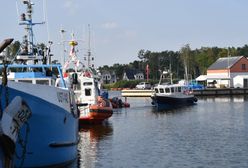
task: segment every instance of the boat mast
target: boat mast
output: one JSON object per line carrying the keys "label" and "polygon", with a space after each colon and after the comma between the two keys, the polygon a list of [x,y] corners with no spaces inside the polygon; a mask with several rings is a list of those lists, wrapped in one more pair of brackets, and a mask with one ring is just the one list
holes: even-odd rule
{"label": "boat mast", "polygon": [[90,24],[88,24],[89,33],[88,36],[89,34],[88,39],[88,48],[87,57],[85,57],[86,62],[87,60],[87,65],[88,67],[87,68],[93,67],[91,68],[95,67],[93,66],[95,65],[90,62],[94,60],[94,57],[92,57],[91,48],[91,43],[90,38],[91,40]]}
{"label": "boat mast", "polygon": [[169,67],[170,79],[170,83],[173,84],[172,73],[171,59],[171,53],[170,56],[170,63]]}
{"label": "boat mast", "polygon": [[64,35],[66,31],[65,31],[62,27],[60,31],[61,35],[61,42],[63,49],[63,51],[61,61],[62,65],[66,64],[65,63],[65,51],[66,53],[65,44],[65,40]]}
{"label": "boat mast", "polygon": [[17,59],[30,60],[34,60],[32,61],[39,59],[34,56],[34,41],[33,26],[39,24],[44,24],[45,22],[34,23],[32,19],[33,10],[32,6],[35,4],[30,1],[32,0],[22,0],[23,4],[26,5],[26,13],[22,13],[21,16],[21,21],[19,24],[19,25],[23,25],[25,26],[26,34],[23,38],[23,46],[21,55],[24,56],[24,55],[27,57],[18,57],[17,55]]}

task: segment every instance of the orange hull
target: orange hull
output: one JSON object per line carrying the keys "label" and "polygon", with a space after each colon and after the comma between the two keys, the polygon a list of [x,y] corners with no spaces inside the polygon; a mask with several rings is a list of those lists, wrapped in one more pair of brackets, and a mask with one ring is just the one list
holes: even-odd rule
{"label": "orange hull", "polygon": [[110,107],[103,107],[95,105],[91,105],[90,108],[90,112],[88,116],[80,117],[79,120],[83,122],[84,121],[96,123],[102,122],[103,120],[107,119],[112,116],[113,112],[112,108]]}

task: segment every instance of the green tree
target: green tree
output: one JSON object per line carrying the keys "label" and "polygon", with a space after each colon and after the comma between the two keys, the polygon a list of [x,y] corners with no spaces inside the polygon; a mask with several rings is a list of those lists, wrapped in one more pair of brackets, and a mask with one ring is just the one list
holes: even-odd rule
{"label": "green tree", "polygon": [[185,75],[185,80],[187,81],[189,80],[188,76],[189,72],[189,63],[191,59],[190,57],[191,53],[190,45],[188,44],[187,44],[181,48],[180,51],[180,57],[183,63],[185,72],[184,71]]}

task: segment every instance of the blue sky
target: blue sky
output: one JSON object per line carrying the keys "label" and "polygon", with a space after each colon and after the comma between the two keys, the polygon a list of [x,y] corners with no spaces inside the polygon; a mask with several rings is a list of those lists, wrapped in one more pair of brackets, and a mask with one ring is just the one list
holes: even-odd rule
{"label": "blue sky", "polygon": [[[34,27],[35,37],[36,41],[46,43],[49,39],[54,42],[53,49],[54,59],[61,59],[62,51],[62,46],[58,44],[61,42],[60,28],[66,29],[65,38],[70,41],[70,35],[73,31],[78,39],[80,39],[78,47],[79,51],[78,55],[82,61],[87,49],[88,31],[87,25],[91,24],[91,47],[95,60],[95,66],[112,65],[115,63],[125,64],[138,59],[137,54],[140,49],[153,51],[178,50],[185,44],[190,44],[191,49],[200,48],[201,46],[208,47],[216,46],[219,47],[227,47],[232,46],[237,47],[241,47],[248,43],[248,12],[247,8],[248,4],[248,0],[32,0],[35,3],[33,20],[37,22],[44,21],[44,8],[47,15],[47,25],[38,26]],[[0,11],[1,22],[0,33],[0,40],[11,36],[17,40],[21,40],[24,32],[23,28],[18,25],[17,4],[19,13],[25,12],[24,8],[20,0],[10,0],[1,2]]]}

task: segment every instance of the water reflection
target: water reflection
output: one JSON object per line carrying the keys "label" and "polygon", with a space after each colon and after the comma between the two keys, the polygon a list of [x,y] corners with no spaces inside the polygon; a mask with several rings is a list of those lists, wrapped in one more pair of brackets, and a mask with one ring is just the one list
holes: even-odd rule
{"label": "water reflection", "polygon": [[198,100],[203,100],[209,102],[243,102],[248,100],[248,96],[246,95],[238,95],[236,96],[211,96],[203,97],[199,97]]}
{"label": "water reflection", "polygon": [[173,114],[184,113],[182,112],[192,111],[192,110],[196,105],[197,107],[197,102],[196,104],[185,106],[180,106],[182,107],[168,109],[158,108],[154,106],[152,109],[152,113],[156,115],[158,115],[165,114],[163,115]]}
{"label": "water reflection", "polygon": [[80,141],[78,145],[79,155],[79,163],[78,167],[82,168],[87,167],[95,167],[95,165],[97,162],[98,154],[104,149],[100,149],[100,145],[101,141],[103,141],[107,140],[111,137],[113,133],[113,129],[111,124],[107,122],[104,123],[99,125],[82,125],[81,124],[79,133],[80,139]]}
{"label": "water reflection", "polygon": [[72,168],[97,167],[166,167],[177,168],[202,167],[206,168],[215,167],[248,167],[248,140],[248,115],[247,111],[248,105],[247,96],[235,96],[231,97],[205,97],[199,98],[196,105],[165,111],[158,111],[150,105],[151,100],[147,98],[129,98],[128,101],[132,107],[125,109],[115,109],[113,116],[109,119],[109,123],[94,126],[84,125],[81,128],[79,133],[81,138],[78,145],[79,153],[79,164]]}

